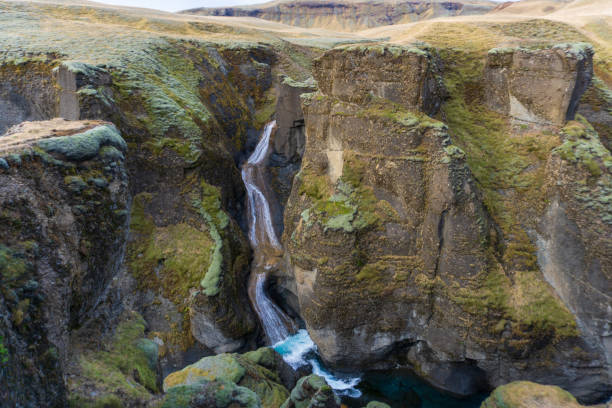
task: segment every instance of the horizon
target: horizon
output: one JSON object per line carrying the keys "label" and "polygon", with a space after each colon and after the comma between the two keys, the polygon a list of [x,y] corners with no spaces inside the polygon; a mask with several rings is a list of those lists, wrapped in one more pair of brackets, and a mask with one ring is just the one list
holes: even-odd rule
{"label": "horizon", "polygon": [[[161,0],[96,0],[102,4],[143,8],[159,10],[169,12],[176,12],[191,9],[208,7],[208,8],[241,6],[266,3],[272,0],[186,0],[179,0],[172,2],[173,6],[168,6],[168,2]],[[507,0],[491,0],[497,2],[503,2]],[[508,0],[511,1],[521,1],[519,0]]]}

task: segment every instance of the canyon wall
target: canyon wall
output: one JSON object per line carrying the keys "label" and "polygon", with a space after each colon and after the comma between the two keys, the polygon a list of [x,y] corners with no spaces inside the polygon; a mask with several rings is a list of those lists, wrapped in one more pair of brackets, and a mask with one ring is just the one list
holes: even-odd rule
{"label": "canyon wall", "polygon": [[[529,243],[518,251],[517,231],[507,232],[487,197],[489,191],[473,178],[467,154],[454,143],[454,118],[450,118],[450,127],[425,115],[442,106],[442,117],[452,114],[443,103],[448,94],[443,88],[435,50],[366,46],[331,50],[314,63],[314,72],[320,91],[303,98],[306,129],[306,150],[285,214],[284,240],[294,281],[286,283],[285,290],[293,290],[299,301],[300,314],[326,363],[346,369],[409,367],[438,387],[463,395],[520,378],[559,384],[583,400],[594,401],[610,392],[609,336],[610,268],[608,264],[609,218],[603,204],[608,198],[609,152],[603,148],[592,128],[572,121],[561,133],[548,163],[539,162],[550,188],[538,192],[552,207],[518,215],[525,224],[540,226],[522,233]],[[578,78],[589,78],[591,64],[585,60],[577,68],[566,64],[563,73],[538,78],[541,86],[560,93],[546,100],[533,100],[531,109],[536,111],[559,105],[560,120],[565,118],[571,98],[579,98],[585,86]],[[598,220],[591,229],[574,212],[569,222],[555,197],[564,197],[563,190],[569,205],[595,206],[586,218]],[[542,50],[514,85],[526,88],[543,68],[534,63],[556,50]],[[583,200],[580,186],[584,181],[599,186]],[[579,171],[590,163],[593,173],[589,176]],[[593,294],[587,302],[579,293],[583,291]],[[527,199],[515,190],[517,203]],[[486,96],[490,82],[484,81]]]}

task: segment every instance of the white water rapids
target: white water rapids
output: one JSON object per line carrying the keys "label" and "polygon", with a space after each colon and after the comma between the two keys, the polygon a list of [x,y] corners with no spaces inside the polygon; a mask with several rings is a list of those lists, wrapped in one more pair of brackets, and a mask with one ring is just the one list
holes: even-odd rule
{"label": "white water rapids", "polygon": [[263,327],[269,342],[294,369],[307,365],[312,366],[313,373],[325,378],[327,382],[337,393],[357,398],[362,393],[354,387],[360,382],[360,377],[339,375],[332,373],[323,367],[318,356],[316,346],[306,330],[298,330],[294,323],[266,294],[266,281],[269,273],[281,264],[282,246],[279,241],[274,227],[270,203],[268,199],[271,195],[266,176],[266,167],[270,149],[270,137],[276,126],[276,122],[272,121],[265,126],[261,138],[252,154],[242,168],[242,176],[247,192],[248,201],[249,239],[255,255],[249,282],[249,296]]}

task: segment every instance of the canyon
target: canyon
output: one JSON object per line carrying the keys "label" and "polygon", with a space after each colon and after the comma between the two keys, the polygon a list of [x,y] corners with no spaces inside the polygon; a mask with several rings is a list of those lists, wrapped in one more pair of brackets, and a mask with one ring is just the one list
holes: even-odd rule
{"label": "canyon", "polygon": [[[485,18],[426,11],[427,21],[408,15],[384,23],[340,13],[334,23],[295,9],[310,22],[297,24],[279,2],[274,17],[226,11],[210,16],[175,14],[86,3],[0,1],[0,405],[10,407],[341,407],[530,407],[537,401],[551,407],[606,403],[612,395],[612,92],[608,17],[577,16],[589,21],[578,29],[560,18],[507,17],[512,4]],[[388,2],[373,2],[367,12],[379,16]],[[442,3],[418,3],[419,7],[443,7]],[[339,2],[353,8],[367,3]]]}

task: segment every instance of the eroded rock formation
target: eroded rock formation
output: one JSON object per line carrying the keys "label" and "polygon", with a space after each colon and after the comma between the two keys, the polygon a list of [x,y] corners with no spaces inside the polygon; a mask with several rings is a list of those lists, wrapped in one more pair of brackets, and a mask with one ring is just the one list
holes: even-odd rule
{"label": "eroded rock formation", "polygon": [[495,49],[489,51],[485,73],[486,103],[491,109],[520,121],[544,124],[562,125],[568,120],[572,120],[577,110],[580,98],[590,84],[593,75],[592,48],[587,44],[562,44],[550,49],[532,50],[519,48]]}
{"label": "eroded rock formation", "polygon": [[[582,398],[594,400],[609,392],[610,382],[605,347],[607,329],[598,329],[598,336],[574,322],[573,306],[548,286],[546,269],[529,272],[529,286],[524,279],[526,265],[512,258],[503,233],[491,217],[460,148],[454,145],[445,125],[415,110],[439,106],[441,91],[419,92],[425,78],[436,85],[436,71],[427,52],[385,48],[353,47],[346,50],[333,50],[316,62],[314,72],[320,91],[304,100],[307,148],[285,213],[285,243],[295,282],[285,286],[299,298],[300,314],[326,362],[338,367],[380,368],[407,364],[435,385],[458,394],[470,394],[481,388],[523,378],[558,383]],[[600,288],[610,285],[609,274],[587,269]],[[369,62],[376,73],[402,69],[402,75],[371,75],[382,80],[366,80]],[[576,79],[566,78],[560,98],[568,103]],[[605,159],[597,159],[595,171],[601,176],[610,172],[602,167]],[[600,310],[602,322],[609,318],[602,307],[585,304],[585,308]],[[601,306],[609,303],[609,298],[594,296],[593,302]],[[592,266],[607,262],[604,248]],[[592,241],[606,243],[604,227]],[[533,294],[518,301],[515,294],[526,290]],[[554,272],[568,279],[562,268]],[[580,302],[574,292],[573,302]]]}
{"label": "eroded rock formation", "polygon": [[122,266],[129,218],[129,198],[128,179],[124,163],[127,146],[114,125],[95,121],[67,122],[60,119],[43,122],[28,122],[12,128],[0,138],[0,217],[2,225],[2,242],[0,246],[0,277],[2,284],[0,303],[0,334],[10,356],[6,373],[0,378],[2,402],[14,406],[64,406],[66,395],[63,378],[69,360],[73,354],[71,347],[71,330],[93,324],[104,324],[106,308],[99,307],[113,289],[113,282]]}

